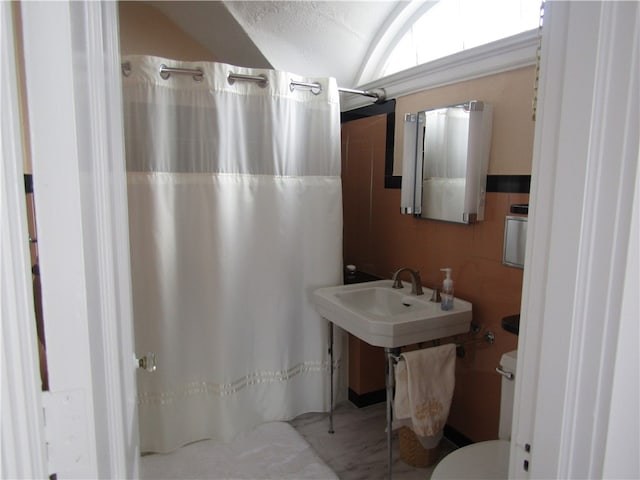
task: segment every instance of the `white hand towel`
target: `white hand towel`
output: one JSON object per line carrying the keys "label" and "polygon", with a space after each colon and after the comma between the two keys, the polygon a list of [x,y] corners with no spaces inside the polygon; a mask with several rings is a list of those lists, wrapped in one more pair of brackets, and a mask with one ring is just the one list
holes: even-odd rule
{"label": "white hand towel", "polygon": [[432,437],[434,441],[427,441],[422,444],[428,447],[428,443],[437,443],[441,437],[444,426],[448,417],[455,384],[455,344],[447,344],[440,346],[401,354],[402,359],[396,366],[395,372],[396,390],[394,402],[395,428],[405,425],[410,427],[418,437]]}

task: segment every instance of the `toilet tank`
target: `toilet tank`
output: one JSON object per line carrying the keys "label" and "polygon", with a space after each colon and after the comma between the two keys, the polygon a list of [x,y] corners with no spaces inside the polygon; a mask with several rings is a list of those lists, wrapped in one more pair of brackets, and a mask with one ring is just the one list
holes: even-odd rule
{"label": "toilet tank", "polygon": [[499,427],[499,439],[509,441],[511,436],[512,422],[514,401],[515,385],[515,379],[517,359],[517,350],[505,353],[501,358],[500,367],[496,370],[502,375],[501,392],[500,414]]}

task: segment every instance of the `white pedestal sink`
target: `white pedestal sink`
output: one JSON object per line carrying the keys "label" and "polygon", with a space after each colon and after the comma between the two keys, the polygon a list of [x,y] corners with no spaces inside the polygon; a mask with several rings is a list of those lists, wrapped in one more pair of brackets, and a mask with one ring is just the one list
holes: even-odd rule
{"label": "white pedestal sink", "polygon": [[404,289],[393,289],[391,279],[372,282],[321,288],[315,291],[313,297],[317,309],[322,317],[371,345],[389,348],[394,348],[468,332],[472,317],[472,304],[455,297],[453,310],[443,311],[439,303],[429,301],[432,291],[425,288],[424,295],[417,296],[411,293],[411,286],[405,282]]}
{"label": "white pedestal sink", "polygon": [[[316,307],[321,316],[329,321],[330,330],[329,341],[330,363],[333,367],[333,325],[336,325],[371,345],[384,347],[387,359],[386,378],[388,480],[392,479],[392,422],[393,370],[402,346],[469,332],[472,316],[472,304],[455,297],[453,309],[445,311],[441,309],[440,303],[430,301],[432,291],[424,288],[424,294],[419,296],[411,293],[411,286],[406,284],[402,289],[392,289],[393,280],[382,280],[373,282],[321,288],[314,292],[313,297]],[[329,433],[333,433],[333,368],[330,368],[330,392]]]}

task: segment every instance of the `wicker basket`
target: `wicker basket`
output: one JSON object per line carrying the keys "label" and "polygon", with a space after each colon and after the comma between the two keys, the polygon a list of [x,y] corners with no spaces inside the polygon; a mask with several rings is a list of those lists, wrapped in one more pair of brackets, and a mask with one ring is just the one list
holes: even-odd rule
{"label": "wicker basket", "polygon": [[438,461],[440,451],[439,444],[434,447],[426,450],[419,441],[415,433],[410,428],[403,426],[398,430],[399,440],[399,444],[400,458],[409,465],[422,468],[432,466]]}

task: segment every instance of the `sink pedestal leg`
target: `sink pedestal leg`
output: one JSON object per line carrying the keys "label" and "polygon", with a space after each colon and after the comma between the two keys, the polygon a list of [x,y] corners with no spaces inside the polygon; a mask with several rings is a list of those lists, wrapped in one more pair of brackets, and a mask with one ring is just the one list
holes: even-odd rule
{"label": "sink pedestal leg", "polygon": [[334,349],[333,342],[334,344],[333,323],[328,321],[329,325],[329,356],[330,384],[330,395],[329,418],[329,428],[328,433],[332,434],[334,433],[333,420],[334,398],[334,355],[333,353]]}
{"label": "sink pedestal leg", "polygon": [[387,469],[388,475],[388,479],[392,480],[392,427],[393,413],[392,408],[394,380],[394,367],[397,357],[400,352],[400,348],[385,348],[386,360],[385,376],[386,384],[386,409],[387,431],[387,447],[388,465]]}

